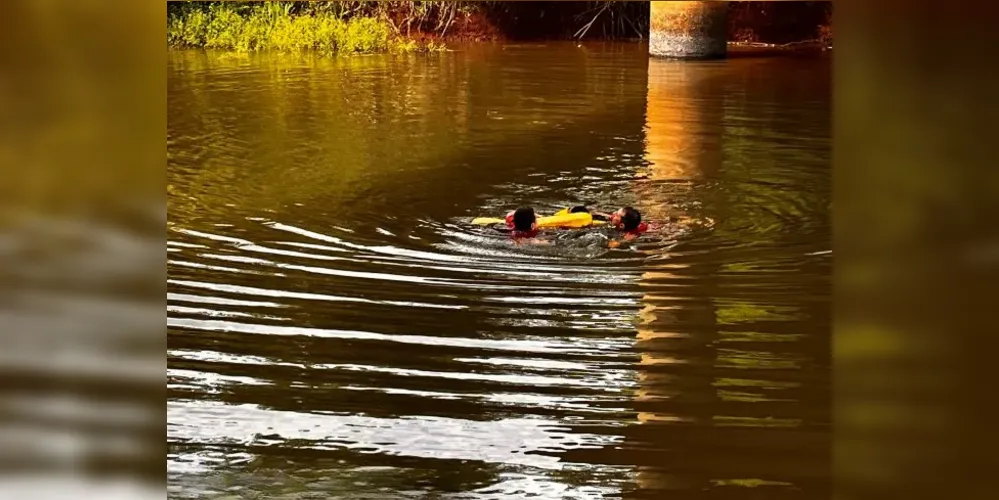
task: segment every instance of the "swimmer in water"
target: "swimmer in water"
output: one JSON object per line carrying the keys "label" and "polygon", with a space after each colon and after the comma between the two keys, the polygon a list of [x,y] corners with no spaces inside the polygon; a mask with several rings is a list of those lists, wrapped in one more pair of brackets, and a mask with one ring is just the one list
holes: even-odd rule
{"label": "swimmer in water", "polygon": [[547,244],[547,240],[537,239],[537,219],[535,211],[530,207],[523,207],[516,210],[507,216],[507,220],[512,224],[513,229],[511,233],[515,243]]}
{"label": "swimmer in water", "polygon": [[602,220],[609,221],[615,227],[623,230],[625,233],[634,237],[648,229],[648,225],[642,222],[642,217],[640,212],[632,207],[624,207],[610,214],[591,210],[584,206],[575,206],[568,211],[571,213],[587,212],[592,214],[596,220]]}
{"label": "swimmer in water", "polygon": [[631,207],[624,207],[610,215],[611,222],[617,227],[625,231],[626,237],[636,237],[640,234],[648,229],[647,224],[642,223],[642,217],[639,211]]}
{"label": "swimmer in water", "polygon": [[[592,214],[596,220],[603,220],[608,221],[616,228],[624,231],[623,240],[629,240],[636,238],[649,229],[647,223],[642,222],[641,213],[637,210],[630,206],[624,207],[610,214],[590,210],[584,206],[575,206],[568,211],[572,213],[587,212]],[[616,240],[612,240],[608,242],[608,247],[615,248],[619,246],[620,242]]]}

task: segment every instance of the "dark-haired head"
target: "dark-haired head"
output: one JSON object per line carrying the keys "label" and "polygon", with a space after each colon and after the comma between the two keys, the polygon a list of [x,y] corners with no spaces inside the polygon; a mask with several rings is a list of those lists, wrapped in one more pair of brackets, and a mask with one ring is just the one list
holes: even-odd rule
{"label": "dark-haired head", "polygon": [[620,223],[625,231],[632,231],[638,229],[642,219],[639,211],[631,207],[625,207],[619,210]]}
{"label": "dark-haired head", "polygon": [[585,206],[575,206],[575,207],[570,208],[569,213],[589,213],[589,209]]}
{"label": "dark-haired head", "polygon": [[513,215],[513,225],[515,230],[520,231],[531,231],[535,229],[536,217],[533,208],[526,207],[524,208],[520,208],[515,211]]}

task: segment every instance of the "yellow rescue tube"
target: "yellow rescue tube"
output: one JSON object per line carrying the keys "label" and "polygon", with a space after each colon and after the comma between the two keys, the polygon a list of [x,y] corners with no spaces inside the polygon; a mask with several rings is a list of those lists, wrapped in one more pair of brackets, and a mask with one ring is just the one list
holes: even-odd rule
{"label": "yellow rescue tube", "polygon": [[551,218],[560,217],[567,217],[580,216],[585,215],[587,218],[580,217],[581,220],[589,220],[589,224],[582,225],[560,226],[563,227],[585,227],[589,225],[602,225],[607,222],[604,221],[593,219],[591,214],[587,213],[570,213],[570,208],[565,208],[552,215]]}
{"label": "yellow rescue tube", "polygon": [[583,212],[581,213],[570,213],[567,210],[558,212],[554,215],[546,217],[541,217],[537,218],[537,224],[539,228],[581,228],[590,226],[594,222],[591,214]]}
{"label": "yellow rescue tube", "polygon": [[482,217],[474,218],[471,223],[475,225],[505,224],[506,220],[502,218]]}
{"label": "yellow rescue tube", "polygon": [[[592,215],[588,213],[569,213],[569,209],[564,209],[551,216],[537,218],[537,224],[539,228],[580,228],[587,227],[591,225],[601,225],[605,223],[604,221],[593,220]],[[479,217],[472,220],[472,224],[477,225],[505,224],[506,220],[502,218],[483,217]]]}

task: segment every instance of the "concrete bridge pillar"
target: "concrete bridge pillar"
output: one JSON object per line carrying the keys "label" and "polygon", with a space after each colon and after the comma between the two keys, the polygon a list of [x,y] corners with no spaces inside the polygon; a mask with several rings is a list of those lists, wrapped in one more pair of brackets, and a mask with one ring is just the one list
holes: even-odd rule
{"label": "concrete bridge pillar", "polygon": [[727,46],[727,1],[650,1],[650,23],[649,46],[650,56],[691,59],[725,58]]}

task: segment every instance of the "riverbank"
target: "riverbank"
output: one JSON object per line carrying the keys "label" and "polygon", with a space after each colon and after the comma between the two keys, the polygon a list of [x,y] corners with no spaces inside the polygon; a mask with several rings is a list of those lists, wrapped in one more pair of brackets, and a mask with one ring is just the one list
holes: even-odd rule
{"label": "riverbank", "polygon": [[[420,2],[390,1],[374,2],[352,1],[330,2],[188,2],[168,2],[167,41],[169,47],[214,49],[241,52],[264,50],[293,51],[310,50],[328,54],[339,53],[446,51],[447,44],[492,41],[533,41],[563,39],[586,40],[642,40],[648,31],[648,4],[643,2],[457,2],[432,1]],[[729,14],[728,38],[735,54],[780,54],[820,51],[832,46],[831,4],[827,2],[732,2]]]}
{"label": "riverbank", "polygon": [[329,54],[344,53],[437,51],[445,49],[444,44],[435,39],[403,36],[389,17],[352,16],[333,7],[332,2],[321,2],[315,6],[304,9],[292,2],[243,4],[225,3],[185,4],[168,11],[167,42],[169,47],[217,49],[241,52],[264,50],[290,51],[311,50]]}

